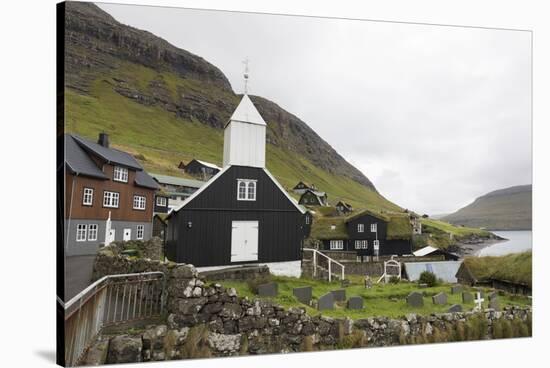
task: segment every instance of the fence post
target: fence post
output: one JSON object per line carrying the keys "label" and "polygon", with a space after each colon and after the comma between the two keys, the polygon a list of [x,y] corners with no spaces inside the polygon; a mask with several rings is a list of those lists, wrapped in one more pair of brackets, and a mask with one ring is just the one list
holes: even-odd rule
{"label": "fence post", "polygon": [[332,261],[329,257],[328,262],[328,274],[329,282],[331,282],[331,275],[332,271],[331,270],[331,265]]}
{"label": "fence post", "polygon": [[343,270],[345,270],[345,266],[342,265],[341,268],[342,268],[341,273],[341,280],[344,280],[345,275],[345,271]]}
{"label": "fence post", "polygon": [[316,277],[317,275],[317,252],[315,249],[313,252],[313,276]]}

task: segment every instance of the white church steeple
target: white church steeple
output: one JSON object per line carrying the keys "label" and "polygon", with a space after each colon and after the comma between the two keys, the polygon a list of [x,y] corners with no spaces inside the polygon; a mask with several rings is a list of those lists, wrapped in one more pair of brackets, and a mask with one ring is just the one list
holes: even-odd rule
{"label": "white church steeple", "polygon": [[225,127],[224,136],[223,166],[233,165],[263,168],[265,167],[266,124],[247,94],[248,72],[248,63],[244,62],[246,66],[244,75],[245,83],[245,92],[239,104]]}

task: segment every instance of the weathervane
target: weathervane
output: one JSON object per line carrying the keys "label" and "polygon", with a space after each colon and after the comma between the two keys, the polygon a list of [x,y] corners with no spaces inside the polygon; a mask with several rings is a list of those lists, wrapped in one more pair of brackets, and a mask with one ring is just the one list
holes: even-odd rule
{"label": "weathervane", "polygon": [[243,63],[245,66],[243,77],[244,77],[244,94],[247,94],[248,92],[248,87],[249,69],[249,61],[247,57],[243,62]]}

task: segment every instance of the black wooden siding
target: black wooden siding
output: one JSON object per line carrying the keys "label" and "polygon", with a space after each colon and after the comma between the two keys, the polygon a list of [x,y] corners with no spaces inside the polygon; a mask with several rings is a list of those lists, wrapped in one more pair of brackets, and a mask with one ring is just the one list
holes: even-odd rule
{"label": "black wooden siding", "polygon": [[308,205],[317,205],[321,206],[322,204],[318,196],[309,191],[307,191],[300,197],[299,204]]}
{"label": "black wooden siding", "polygon": [[[344,246],[343,251],[355,251],[359,255],[374,255],[374,246],[373,242],[376,238],[376,234],[370,231],[371,224],[377,223],[379,245],[379,256],[412,254],[412,244],[410,240],[404,239],[387,239],[387,222],[371,215],[365,214],[365,215],[351,220],[346,225],[348,235],[348,239],[344,241]],[[355,240],[368,240],[368,245],[367,249],[355,249]],[[325,250],[330,250],[330,240],[324,240],[323,245]],[[364,232],[357,232],[358,224],[364,224]]]}
{"label": "black wooden siding", "polygon": [[[154,199],[154,212],[157,213],[168,213],[169,208],[168,205],[169,200],[168,196],[159,196],[157,195]],[[157,203],[157,198],[160,197],[164,197],[166,200],[166,206],[159,206]]]}
{"label": "black wooden siding", "polygon": [[[177,262],[190,263],[198,267],[237,264],[231,262],[231,243],[232,221],[259,221],[258,261],[244,263],[289,261],[301,259],[301,246],[307,230],[305,223],[305,215],[300,212],[278,188],[262,169],[235,166],[232,167],[179,211],[171,214],[167,236],[168,258]],[[257,179],[256,201],[237,201],[237,179]]]}

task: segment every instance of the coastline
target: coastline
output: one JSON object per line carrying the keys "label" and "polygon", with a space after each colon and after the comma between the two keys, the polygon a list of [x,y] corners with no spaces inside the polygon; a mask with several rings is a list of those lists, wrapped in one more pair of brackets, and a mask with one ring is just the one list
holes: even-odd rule
{"label": "coastline", "polygon": [[479,251],[485,248],[493,245],[499,243],[504,242],[510,240],[508,239],[500,237],[494,238],[480,239],[458,242],[451,246],[450,246],[448,250],[456,254],[461,258],[469,256],[476,256]]}

